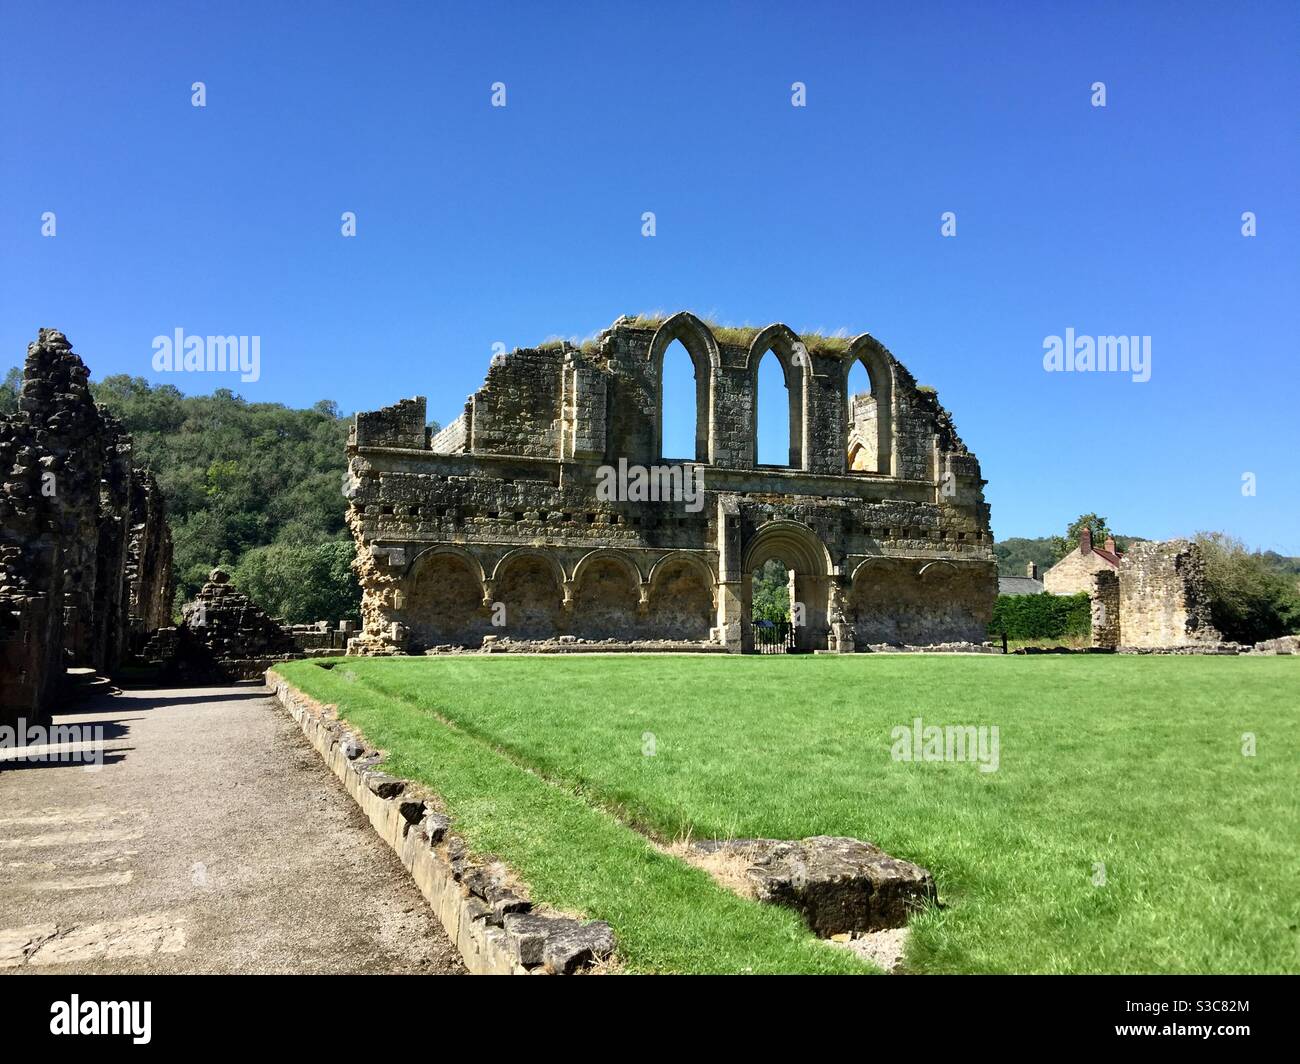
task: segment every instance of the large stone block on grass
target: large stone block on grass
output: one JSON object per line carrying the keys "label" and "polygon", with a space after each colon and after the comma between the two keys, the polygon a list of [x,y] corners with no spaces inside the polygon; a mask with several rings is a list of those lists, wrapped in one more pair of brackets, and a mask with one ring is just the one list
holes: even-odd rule
{"label": "large stone block on grass", "polygon": [[744,876],[758,900],[798,910],[815,934],[822,936],[905,927],[910,914],[937,900],[934,879],[925,868],[892,857],[871,843],[848,837],[817,836],[800,840],[743,839],[702,841],[695,845],[702,853],[731,855],[748,861]]}
{"label": "large stone block on grass", "polygon": [[610,956],[616,946],[610,925],[602,921],[580,922],[569,917],[516,912],[503,914],[503,926],[507,938],[506,947],[513,959],[527,968],[541,964],[549,974],[572,974]]}
{"label": "large stone block on grass", "polygon": [[572,974],[610,956],[613,952],[615,943],[612,929],[608,923],[597,921],[581,924],[574,921],[563,921],[561,925],[548,936],[543,947],[542,958],[545,969],[552,974]]}

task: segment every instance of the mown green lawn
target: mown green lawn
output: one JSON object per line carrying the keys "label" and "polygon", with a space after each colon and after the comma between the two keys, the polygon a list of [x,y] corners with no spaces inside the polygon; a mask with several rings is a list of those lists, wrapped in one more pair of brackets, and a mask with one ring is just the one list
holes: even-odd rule
{"label": "mown green lawn", "polygon": [[[425,782],[443,796],[472,848],[499,855],[528,881],[536,898],[613,923],[625,965],[635,971],[862,971],[843,951],[813,940],[790,913],[735,898],[701,873],[655,851],[633,827],[659,838],[836,834],[864,838],[935,873],[942,907],[915,918],[906,966],[915,972],[1297,972],[1300,963],[1300,661],[1284,658],[858,656],[799,657],[623,656],[345,659],[329,670],[314,662],[294,662],[280,671],[315,697],[331,703],[389,755],[391,772]],[[890,731],[921,717],[925,725],[998,726],[998,771],[983,773],[975,763],[897,762]],[[1244,733],[1254,735],[1255,756],[1243,754]]]}

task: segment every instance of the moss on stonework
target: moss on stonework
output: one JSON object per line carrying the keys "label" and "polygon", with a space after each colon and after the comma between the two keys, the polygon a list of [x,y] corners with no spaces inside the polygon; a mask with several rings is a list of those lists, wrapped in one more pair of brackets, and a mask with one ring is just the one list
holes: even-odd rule
{"label": "moss on stonework", "polygon": [[[842,358],[850,350],[854,338],[846,335],[829,335],[816,330],[797,333],[799,339],[811,353]],[[715,318],[696,316],[707,327],[717,343],[748,347],[765,327],[721,325]],[[552,336],[526,350],[543,351],[559,350],[567,346],[588,354],[598,351],[608,331],[582,340]],[[671,316],[660,312],[653,312],[621,318],[614,327],[623,329],[657,329]]]}
{"label": "moss on stonework", "polygon": [[844,355],[848,352],[854,339],[846,336],[830,336],[814,332],[812,333],[800,333],[800,338],[810,352],[815,353]]}

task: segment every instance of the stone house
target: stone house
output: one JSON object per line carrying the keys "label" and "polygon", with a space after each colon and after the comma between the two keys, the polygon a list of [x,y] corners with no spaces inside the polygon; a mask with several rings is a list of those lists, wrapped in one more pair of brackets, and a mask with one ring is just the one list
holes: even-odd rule
{"label": "stone house", "polygon": [[1092,542],[1091,530],[1085,527],[1080,533],[1078,549],[1070,553],[1045,572],[1043,579],[1044,590],[1055,595],[1071,595],[1081,593],[1093,594],[1093,578],[1096,573],[1105,571],[1114,572],[1118,570],[1122,556],[1116,549],[1114,539],[1108,536],[1103,547],[1095,547]]}
{"label": "stone house", "polygon": [[[797,649],[845,651],[875,643],[983,642],[997,587],[989,515],[978,461],[958,436],[950,415],[879,342],[866,333],[851,340],[799,336],[784,324],[718,333],[685,311],[664,319],[623,318],[581,348],[562,342],[496,356],[462,414],[435,436],[427,430],[423,396],[357,416],[348,443],[348,522],[357,545],[356,569],[363,591],[363,632],[348,645],[352,653],[406,653],[443,645],[478,646],[490,635],[519,640],[574,639],[665,642],[739,652],[753,649],[750,575],[775,558],[791,571],[792,607],[798,608]],[[695,371],[695,449],[688,457],[663,455],[663,355],[675,340],[684,347]],[[783,370],[790,421],[789,463],[761,466],[756,460],[758,365],[771,352]],[[848,395],[848,371],[860,361],[870,378],[870,401]]]}

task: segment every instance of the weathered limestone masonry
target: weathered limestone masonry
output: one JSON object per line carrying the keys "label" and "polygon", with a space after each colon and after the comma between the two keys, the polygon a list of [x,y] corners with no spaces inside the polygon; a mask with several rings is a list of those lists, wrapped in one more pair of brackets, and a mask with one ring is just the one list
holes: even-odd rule
{"label": "weathered limestone masonry", "polygon": [[1222,637],[1212,625],[1205,585],[1203,556],[1196,544],[1187,540],[1134,543],[1121,561],[1119,573],[1119,644],[1130,648],[1171,647],[1218,643]]}
{"label": "weathered limestone masonry", "polygon": [[701,840],[691,844],[692,851],[706,858],[710,855],[730,855],[745,865],[742,893],[769,904],[783,905],[799,912],[819,937],[904,928],[911,915],[937,902],[937,889],[930,871],[910,862],[892,857],[872,843],[848,837],[817,836],[800,840],[749,839]]}
{"label": "weathered limestone masonry", "polygon": [[182,618],[174,667],[189,681],[214,680],[229,681],[260,678],[272,664],[303,656],[290,633],[241,592],[230,585],[228,573],[217,567],[196,596],[182,607]]}
{"label": "weathered limestone masonry", "polygon": [[[45,328],[28,348],[19,412],[0,418],[0,465],[4,478],[0,501],[0,720],[41,719],[61,690],[68,665],[110,673],[124,656],[131,630],[158,624],[159,605],[171,597],[170,538],[160,497],[149,500],[145,477],[132,468],[132,442],[113,418],[97,408],[89,392],[87,368],[61,332]],[[132,559],[146,559],[147,565],[132,567]]]}
{"label": "weathered limestone masonry", "polygon": [[[805,624],[796,629],[797,649],[847,651],[873,644],[983,642],[997,588],[989,516],[978,462],[958,436],[948,412],[869,334],[845,341],[799,336],[781,324],[718,339],[704,323],[685,311],[661,321],[623,318],[583,348],[561,343],[494,357],[484,386],[470,397],[461,416],[431,440],[423,397],[357,416],[349,441],[348,520],[359,550],[354,565],[363,588],[363,633],[349,644],[352,653],[407,653],[445,645],[478,646],[488,634],[524,641],[567,636],[590,639],[667,640],[751,650],[751,574],[774,557],[793,571],[792,599],[803,604]],[[676,339],[696,368],[696,453],[678,458],[662,454],[662,368],[665,349]],[[781,467],[756,464],[757,364],[769,350],[780,362],[789,391],[790,462]],[[703,506],[597,493],[611,470],[674,466],[687,485],[702,477]],[[848,396],[848,371],[860,360],[871,378],[871,395]]]}
{"label": "weathered limestone masonry", "polygon": [[320,705],[272,670],[266,672],[266,683],[371,822],[377,833],[393,848],[460,951],[470,973],[504,975],[573,974],[610,960],[615,948],[613,929],[604,921],[581,921],[561,913],[537,909],[510,871],[498,862],[484,863],[471,857],[440,802],[413,783],[387,775],[377,767],[384,757],[338,719],[336,707]]}
{"label": "weathered limestone masonry", "polygon": [[140,655],[144,660],[177,677],[192,682],[226,682],[261,678],[272,665],[289,660],[335,655],[346,649],[347,641],[355,629],[355,622],[343,620],[334,628],[326,621],[289,626],[267,615],[254,601],[230,584],[230,575],[219,567],[213,571],[194,599],[182,606],[182,622],[179,628],[159,630]]}
{"label": "weathered limestone masonry", "polygon": [[1147,541],[1134,543],[1121,560],[1117,571],[1106,568],[1094,573],[1092,592],[1092,646],[1108,649],[1206,649],[1232,647],[1236,644],[1221,644],[1221,636],[1211,623],[1203,569],[1203,558],[1198,546],[1187,539],[1162,542]]}
{"label": "weathered limestone masonry", "polygon": [[146,635],[170,624],[172,587],[170,579],[164,582],[156,578],[158,573],[170,573],[172,569],[172,541],[165,517],[165,507],[161,491],[153,474],[145,470],[134,469],[131,497],[131,533],[126,564],[126,574],[130,600],[129,607],[133,636]]}
{"label": "weathered limestone masonry", "polygon": [[1295,655],[1300,654],[1300,635],[1288,635],[1256,643],[1253,649],[1255,653],[1267,655]]}
{"label": "weathered limestone masonry", "polygon": [[1116,571],[1108,568],[1094,572],[1091,598],[1091,642],[1093,647],[1115,649],[1120,645],[1120,576]]}
{"label": "weathered limestone masonry", "polygon": [[325,621],[288,625],[286,629],[298,649],[308,656],[317,651],[323,656],[330,652],[339,651],[346,651],[347,643],[356,630],[355,621],[341,620],[333,627],[330,621]]}

